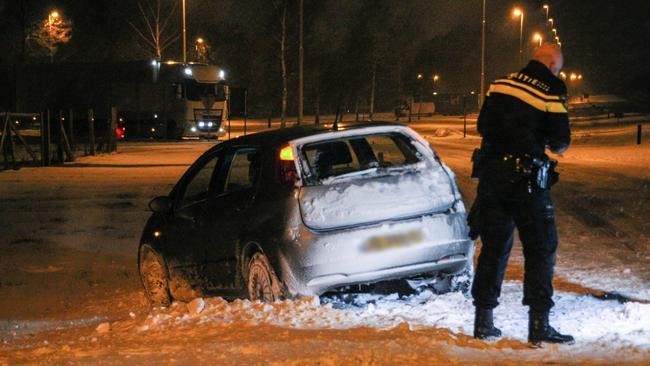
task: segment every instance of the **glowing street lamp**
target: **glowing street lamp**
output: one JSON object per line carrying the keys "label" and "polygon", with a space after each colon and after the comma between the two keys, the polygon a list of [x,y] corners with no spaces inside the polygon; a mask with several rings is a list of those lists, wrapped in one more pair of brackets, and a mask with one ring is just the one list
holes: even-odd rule
{"label": "glowing street lamp", "polygon": [[554,19],[552,18],[547,18],[549,19],[547,20],[550,24],[552,28],[554,25]]}
{"label": "glowing street lamp", "polygon": [[570,80],[573,81],[574,81],[578,79],[578,75],[574,73],[571,73],[570,76]]}
{"label": "glowing street lamp", "polygon": [[553,35],[556,36],[557,36],[557,29],[556,28],[552,28]]}
{"label": "glowing street lamp", "polygon": [[541,47],[543,39],[542,35],[539,33],[534,33],[533,36],[533,40],[534,42],[538,42],[539,46]]}
{"label": "glowing street lamp", "polygon": [[417,75],[417,79],[420,80],[423,78],[423,74],[419,73]]}
{"label": "glowing street lamp", "polygon": [[548,21],[549,17],[549,5],[545,4],[544,6],[543,4],[543,9],[545,9],[546,13],[546,17]]}
{"label": "glowing street lamp", "polygon": [[434,74],[432,77],[434,92],[436,88],[436,83],[438,82],[440,78],[438,74]]}
{"label": "glowing street lamp", "polygon": [[515,17],[519,17],[520,19],[520,38],[519,57],[519,61],[520,65],[523,65],[523,33],[524,15],[524,11],[519,8],[514,8],[513,12],[513,16]]}
{"label": "glowing street lamp", "polygon": [[56,10],[52,10],[48,15],[48,26],[50,34],[51,32],[51,28],[53,24],[56,20],[60,18],[60,15],[58,11]]}

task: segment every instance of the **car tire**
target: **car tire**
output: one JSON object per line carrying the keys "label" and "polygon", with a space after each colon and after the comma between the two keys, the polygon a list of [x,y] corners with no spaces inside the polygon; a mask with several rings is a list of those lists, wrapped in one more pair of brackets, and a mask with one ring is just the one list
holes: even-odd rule
{"label": "car tire", "polygon": [[283,298],[282,294],[281,285],[267,258],[264,254],[257,252],[250,258],[247,274],[247,289],[248,299],[252,301],[258,301],[270,303]]}
{"label": "car tire", "polygon": [[139,267],[140,277],[142,281],[146,296],[152,306],[169,306],[171,302],[171,298],[169,288],[168,274],[167,267],[164,260],[150,245],[145,244],[140,247],[139,256]]}

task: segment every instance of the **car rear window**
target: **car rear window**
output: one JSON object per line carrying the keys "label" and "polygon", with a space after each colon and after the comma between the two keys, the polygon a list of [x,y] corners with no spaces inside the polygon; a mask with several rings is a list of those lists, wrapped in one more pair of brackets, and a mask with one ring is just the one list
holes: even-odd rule
{"label": "car rear window", "polygon": [[309,178],[313,181],[319,181],[328,178],[371,169],[397,167],[415,164],[421,160],[420,155],[408,137],[399,133],[387,133],[362,136],[355,136],[343,139],[330,140],[308,144],[302,147],[302,155],[309,168]]}

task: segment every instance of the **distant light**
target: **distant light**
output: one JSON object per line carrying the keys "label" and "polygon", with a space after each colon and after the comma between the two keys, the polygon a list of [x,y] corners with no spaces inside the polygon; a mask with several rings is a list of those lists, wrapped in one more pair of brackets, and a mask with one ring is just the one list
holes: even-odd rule
{"label": "distant light", "polygon": [[213,126],[213,122],[208,122],[207,125],[207,127],[211,128]]}
{"label": "distant light", "polygon": [[154,237],[159,237],[161,236],[161,232],[159,231],[155,231],[154,233]]}
{"label": "distant light", "polygon": [[123,118],[120,117],[119,120],[121,123],[123,120]]}
{"label": "distant light", "polygon": [[197,132],[197,128],[195,127],[191,127],[190,131],[191,129],[191,133],[192,131],[193,133]]}
{"label": "distant light", "polygon": [[574,81],[575,80],[577,79],[577,75],[575,73],[571,73],[570,76],[570,80]]}
{"label": "distant light", "polygon": [[203,121],[199,121],[198,123],[198,127],[201,128],[205,127],[205,123]]}
{"label": "distant light", "polygon": [[433,95],[438,95],[438,93],[437,92],[433,92]]}
{"label": "distant light", "polygon": [[578,80],[581,80],[582,79],[582,75],[580,73],[578,76]]}
{"label": "distant light", "polygon": [[196,42],[200,44],[202,44],[204,42],[203,38],[200,37],[196,39]]}
{"label": "distant light", "polygon": [[225,72],[224,70],[220,70],[219,73],[219,78],[223,80],[225,79]]}
{"label": "distant light", "polygon": [[185,75],[190,76],[192,76],[192,72],[191,68],[187,67],[184,70]]}
{"label": "distant light", "polygon": [[519,8],[515,8],[513,11],[513,15],[514,17],[518,17],[522,15],[523,13],[523,11]]}
{"label": "distant light", "polygon": [[38,119],[34,116],[32,119],[35,121]]}
{"label": "distant light", "polygon": [[420,72],[419,74],[418,72],[417,77],[418,80],[423,78],[423,76]]}
{"label": "distant light", "polygon": [[471,91],[470,94],[474,95],[475,93],[475,91]]}
{"label": "distant light", "polygon": [[219,130],[219,132],[224,132],[225,131],[223,127],[220,127]]}
{"label": "distant light", "polygon": [[155,60],[152,60],[151,65],[154,67],[156,67],[158,64],[159,63]]}
{"label": "distant light", "polygon": [[547,4],[543,5],[544,10],[545,9],[548,9],[549,7],[549,5],[545,5]]}
{"label": "distant light", "polygon": [[155,128],[151,128],[151,132],[155,132],[156,131]]}
{"label": "distant light", "polygon": [[60,15],[57,10],[53,10],[50,14],[50,17],[54,18],[58,18]]}
{"label": "distant light", "polygon": [[158,115],[156,114],[154,114],[154,118],[157,119],[158,117]]}
{"label": "distant light", "polygon": [[436,73],[433,77],[433,81],[435,82],[439,80],[439,75],[437,74]]}

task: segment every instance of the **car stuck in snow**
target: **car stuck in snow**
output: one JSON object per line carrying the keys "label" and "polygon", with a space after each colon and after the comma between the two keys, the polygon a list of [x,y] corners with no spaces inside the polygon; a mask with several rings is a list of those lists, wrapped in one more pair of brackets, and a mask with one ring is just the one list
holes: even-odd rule
{"label": "car stuck in snow", "polygon": [[138,261],[141,278],[148,298],[155,305],[167,304],[173,299],[187,300],[197,296],[210,295],[266,301],[350,290],[354,286],[370,286],[393,280],[406,280],[413,288],[430,286],[442,291],[449,290],[461,275],[467,286],[472,265],[473,243],[468,237],[465,207],[451,170],[445,166],[427,141],[408,127],[394,123],[345,124],[335,130],[319,126],[296,127],[253,134],[224,142],[208,150],[184,174],[168,196],[154,198],[149,205],[153,212],[146,225],[140,242]]}

